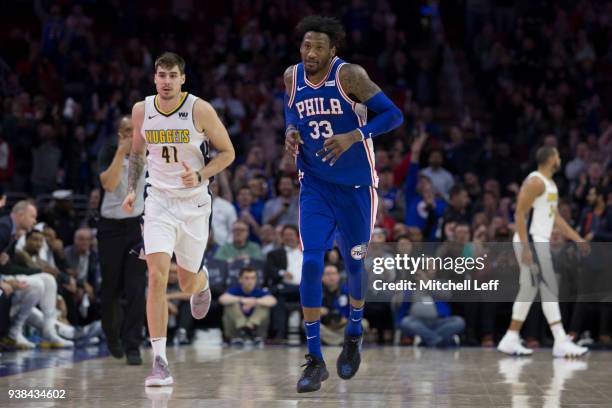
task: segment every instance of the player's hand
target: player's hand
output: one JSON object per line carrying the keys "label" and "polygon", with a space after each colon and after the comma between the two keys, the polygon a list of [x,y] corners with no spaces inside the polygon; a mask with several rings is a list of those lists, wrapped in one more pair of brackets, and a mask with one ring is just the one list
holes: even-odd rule
{"label": "player's hand", "polygon": [[131,137],[122,137],[124,138],[120,138],[120,139],[117,149],[122,155],[126,155],[130,153],[131,149],[132,141]]}
{"label": "player's hand", "polygon": [[181,163],[184,167],[184,171],[181,175],[182,182],[185,187],[195,187],[199,184],[198,179],[197,172],[190,167],[186,162],[182,161]]}
{"label": "player's hand", "polygon": [[333,166],[340,156],[355,143],[361,141],[362,136],[361,132],[356,129],[347,133],[335,135],[325,140],[323,149],[319,150],[316,154],[317,157],[323,156],[322,161],[325,162],[329,161],[330,166]]}
{"label": "player's hand", "polygon": [[293,281],[293,274],[291,272],[287,271],[286,270],[283,274],[283,279],[285,282],[289,282]]}
{"label": "player's hand", "polygon": [[297,129],[291,129],[286,132],[285,143],[285,150],[291,154],[294,159],[296,158],[299,152],[299,145],[304,143]]}
{"label": "player's hand", "polygon": [[523,246],[523,250],[521,258],[521,262],[526,265],[531,266],[533,263],[533,256],[531,250],[528,245]]}
{"label": "player's hand", "polygon": [[134,204],[136,199],[136,195],[134,191],[130,191],[126,197],[125,198],[122,204],[122,208],[126,213],[130,214],[133,212],[134,208]]}

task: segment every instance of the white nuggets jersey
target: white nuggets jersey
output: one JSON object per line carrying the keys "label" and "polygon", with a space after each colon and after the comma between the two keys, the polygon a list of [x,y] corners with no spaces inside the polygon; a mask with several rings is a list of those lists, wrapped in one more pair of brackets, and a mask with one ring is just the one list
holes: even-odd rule
{"label": "white nuggets jersey", "polygon": [[534,171],[527,176],[526,181],[533,177],[537,177],[542,180],[545,186],[545,190],[541,195],[537,197],[533,203],[528,222],[528,233],[533,236],[536,242],[544,241],[548,242],[551,236],[557,211],[558,197],[558,190],[556,184],[538,171]]}
{"label": "white nuggets jersey", "polygon": [[[178,107],[170,112],[162,112],[157,102],[157,95],[146,97],[144,118],[141,133],[147,144],[147,172],[146,183],[161,190],[192,190],[183,186],[181,175],[185,170],[181,162],[185,162],[196,171],[205,166],[208,152],[208,139],[204,133],[200,132],[195,128],[193,114],[193,106],[198,97],[185,92],[182,97]],[[205,188],[209,180],[203,180],[201,187]]]}

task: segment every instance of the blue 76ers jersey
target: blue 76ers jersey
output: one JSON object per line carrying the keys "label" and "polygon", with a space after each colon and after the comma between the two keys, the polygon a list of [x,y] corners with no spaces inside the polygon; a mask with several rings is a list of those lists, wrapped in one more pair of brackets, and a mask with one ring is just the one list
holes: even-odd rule
{"label": "blue 76ers jersey", "polygon": [[332,61],[328,72],[321,82],[314,84],[307,80],[302,62],[293,67],[293,87],[289,95],[288,107],[298,119],[297,127],[304,142],[300,149],[297,159],[297,166],[301,174],[305,176],[311,175],[328,182],[344,185],[365,186],[377,186],[378,179],[375,169],[374,150],[371,138],[354,144],[340,156],[334,166],[322,161],[323,155],[316,157],[316,153],[323,148],[324,141],[334,135],[346,133],[366,124],[367,112],[365,105],[352,101],[341,88],[338,74],[341,66],[347,63],[336,57]]}

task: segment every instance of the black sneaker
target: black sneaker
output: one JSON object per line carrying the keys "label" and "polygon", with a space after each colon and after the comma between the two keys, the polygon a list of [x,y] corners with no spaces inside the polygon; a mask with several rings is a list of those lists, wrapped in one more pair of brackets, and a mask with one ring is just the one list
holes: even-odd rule
{"label": "black sneaker", "polygon": [[339,377],[346,380],[352,378],[357,372],[359,368],[361,359],[360,355],[362,342],[362,336],[351,336],[345,335],[342,351],[337,360],[337,373]]}
{"label": "black sneaker", "polygon": [[297,392],[300,393],[311,392],[319,390],[322,382],[329,378],[329,374],[326,368],[326,365],[323,359],[317,357],[311,354],[307,354],[305,357],[307,361],[300,367],[306,367],[303,372],[297,384]]}
{"label": "black sneaker", "polygon": [[122,344],[120,340],[112,340],[108,338],[107,339],[107,346],[112,356],[117,359],[120,359],[124,357],[124,350]]}
{"label": "black sneaker", "polygon": [[128,350],[126,353],[126,361],[128,365],[142,365],[143,361],[139,350]]}

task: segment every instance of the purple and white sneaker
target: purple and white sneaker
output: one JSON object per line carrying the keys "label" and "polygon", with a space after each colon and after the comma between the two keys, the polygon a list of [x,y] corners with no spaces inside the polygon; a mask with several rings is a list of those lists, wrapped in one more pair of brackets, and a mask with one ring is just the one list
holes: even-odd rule
{"label": "purple and white sneaker", "polygon": [[169,369],[167,364],[160,356],[156,356],[151,374],[145,380],[145,386],[149,387],[152,386],[167,386],[173,384],[173,379],[170,374]]}
{"label": "purple and white sneaker", "polygon": [[210,308],[212,295],[210,289],[208,288],[203,291],[196,294],[191,295],[190,302],[192,316],[196,319],[203,319],[207,314]]}
{"label": "purple and white sneaker", "polygon": [[[198,293],[191,295],[190,302],[192,316],[196,319],[200,320],[204,318],[207,314],[210,308],[212,297],[211,292],[209,286],[206,289]],[[206,274],[208,282],[208,271],[204,266],[201,272]]]}

